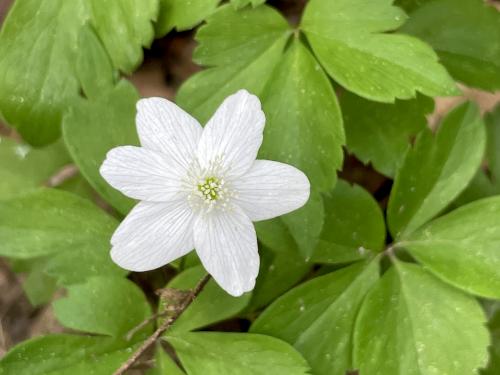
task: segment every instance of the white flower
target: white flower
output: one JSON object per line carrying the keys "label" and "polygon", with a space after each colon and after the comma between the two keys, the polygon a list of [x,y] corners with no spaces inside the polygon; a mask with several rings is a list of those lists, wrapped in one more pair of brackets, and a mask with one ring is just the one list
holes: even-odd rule
{"label": "white flower", "polygon": [[196,120],[173,103],[161,98],[141,99],[137,105],[137,130],[142,147],[126,146],[115,148],[109,151],[100,171],[108,183],[128,196],[141,201],[131,211],[112,236],[111,258],[120,266],[131,271],[146,271],[160,267],[186,254],[195,248],[202,263],[218,284],[230,294],[236,296],[253,289],[259,268],[259,259],[256,235],[252,221],[266,220],[292,211],[304,205],[309,196],[310,185],[306,176],[296,168],[279,162],[255,159],[262,142],[265,119],[258,98],[243,89],[225,99],[203,129]]}

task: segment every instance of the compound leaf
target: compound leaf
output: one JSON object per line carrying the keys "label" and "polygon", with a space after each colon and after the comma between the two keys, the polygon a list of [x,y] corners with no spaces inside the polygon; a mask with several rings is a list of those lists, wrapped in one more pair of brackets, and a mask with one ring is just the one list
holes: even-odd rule
{"label": "compound leaf", "polygon": [[435,136],[430,130],[426,129],[419,134],[413,147],[407,154],[403,164],[396,176],[389,200],[388,211],[388,224],[393,236],[397,237],[404,232],[408,233],[413,231],[442,211],[450,203],[464,190],[474,176],[483,158],[486,143],[485,128],[476,106],[470,103],[464,103],[452,111],[443,121]]}
{"label": "compound leaf", "polygon": [[392,1],[382,0],[367,1],[363,0],[311,0],[307,5],[303,16],[301,26],[318,58],[330,76],[349,90],[368,99],[385,102],[393,102],[395,98],[406,99],[415,97],[418,91],[430,97],[456,95],[458,91],[453,80],[438,62],[438,57],[430,46],[416,38],[402,34],[386,33],[395,30],[405,22],[407,15],[399,8],[391,5]]}

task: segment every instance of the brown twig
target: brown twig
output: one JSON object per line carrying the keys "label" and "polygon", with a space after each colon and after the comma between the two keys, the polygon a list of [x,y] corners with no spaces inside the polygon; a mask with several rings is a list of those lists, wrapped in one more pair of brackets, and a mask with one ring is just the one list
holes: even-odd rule
{"label": "brown twig", "polygon": [[79,171],[75,164],[69,164],[65,166],[64,166],[60,169],[46,181],[44,185],[48,187],[55,187],[59,186],[64,182],[69,179],[77,175]]}
{"label": "brown twig", "polygon": [[183,300],[178,309],[175,310],[172,316],[166,319],[157,329],[131,356],[127,361],[122,364],[123,365],[112,374],[114,375],[123,375],[139,358],[149,347],[157,341],[157,340],[182,314],[191,304],[203,289],[210,279],[210,275],[208,274],[204,276],[192,290],[190,294]]}
{"label": "brown twig", "polygon": [[165,310],[166,311],[159,312],[154,314],[150,317],[145,320],[138,325],[133,328],[127,333],[125,337],[127,341],[130,341],[135,334],[142,329],[155,320],[161,317],[163,317],[167,315],[169,311]]}

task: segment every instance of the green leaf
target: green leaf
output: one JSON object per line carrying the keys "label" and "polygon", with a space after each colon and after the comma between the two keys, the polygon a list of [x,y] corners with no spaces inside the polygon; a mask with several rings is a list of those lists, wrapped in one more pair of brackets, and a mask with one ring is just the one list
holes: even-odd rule
{"label": "green leaf", "polygon": [[15,2],[3,24],[0,36],[0,91],[9,94],[0,96],[0,109],[5,119],[10,125],[15,126],[28,142],[37,145],[49,143],[58,137],[61,115],[68,98],[77,95],[79,85],[73,69],[77,53],[76,49],[78,32],[83,23],[80,19],[85,12],[83,1],[69,1],[59,0],[46,2],[35,0],[21,0]]}
{"label": "green leaf", "polygon": [[45,266],[45,270],[48,275],[56,278],[59,285],[63,286],[83,282],[89,277],[102,275],[117,276],[123,276],[129,272],[117,266],[111,259],[109,255],[110,246],[108,241],[112,234],[109,234],[105,248],[103,239],[98,249],[90,248],[81,249],[76,252],[66,249],[56,254],[49,254],[49,260]]}
{"label": "green leaf", "polygon": [[453,202],[452,207],[458,207],[483,198],[495,195],[499,193],[498,189],[496,189],[486,172],[480,167],[476,174],[467,187]]}
{"label": "green leaf", "polygon": [[155,364],[153,368],[146,372],[146,375],[184,375],[185,373],[181,370],[167,353],[162,349],[161,345],[157,345],[155,353],[155,361],[154,359]]}
{"label": "green leaf", "polygon": [[300,254],[307,260],[309,260],[318,242],[321,231],[324,221],[325,214],[322,195],[317,192],[312,191],[308,201],[304,206],[296,211],[292,212],[281,217],[281,219],[289,229],[289,232],[295,241]]}
{"label": "green leaf", "polygon": [[252,300],[249,309],[254,309],[264,306],[273,300],[294,285],[301,279],[311,266],[300,251],[296,242],[285,222],[280,218],[273,219],[254,223],[259,241],[261,244],[261,266],[255,288],[252,294]]}
{"label": "green leaf", "polygon": [[126,279],[113,277],[102,276],[89,278],[85,283],[68,286],[68,296],[53,302],[54,311],[57,318],[65,327],[86,332],[122,338],[133,328],[151,316],[151,309],[142,291],[133,283]]}
{"label": "green leaf", "polygon": [[107,152],[114,147],[122,145],[134,145],[138,143],[135,127],[135,105],[139,97],[134,87],[127,81],[121,81],[113,88],[104,92],[99,96],[92,97],[88,100],[81,99],[74,102],[63,121],[63,133],[65,142],[72,157],[87,180],[99,194],[122,214],[126,214],[132,207],[135,201],[127,197],[109,185],[102,177],[98,171],[105,158]]}
{"label": "green leaf", "polygon": [[394,4],[402,8],[407,12],[411,12],[416,9],[420,7],[428,2],[434,0],[398,0],[394,1]]}
{"label": "green leaf", "polygon": [[342,146],[345,142],[345,138],[340,110],[335,93],[327,77],[312,55],[296,37],[278,65],[262,95],[263,107],[267,117],[263,143],[259,153],[259,158],[281,161],[295,166],[303,171],[308,176],[314,189],[321,191],[328,191],[334,186],[336,179],[336,170],[341,169],[343,158]]}
{"label": "green leaf", "polygon": [[265,247],[260,249],[260,269],[255,288],[252,293],[252,298],[249,309],[254,310],[258,309],[268,304],[288,290],[302,279],[310,270],[311,264],[303,259],[299,254],[294,244],[293,247],[289,248],[284,251],[275,251]]}
{"label": "green leaf", "polygon": [[438,214],[464,190],[475,174],[481,162],[485,148],[485,129],[477,107],[470,103],[465,103],[455,109],[444,119],[435,136],[427,128],[420,133],[413,148],[408,152],[401,168],[396,175],[395,182],[390,196],[388,208],[388,224],[394,239],[404,233],[410,233]]}
{"label": "green leaf", "polygon": [[500,14],[493,6],[489,6],[482,0],[439,0],[435,1],[429,1],[412,13],[410,18],[400,32],[411,34],[429,43],[439,55],[440,59],[454,78],[468,85],[492,91],[500,88]]}
{"label": "green leaf", "polygon": [[68,328],[87,331],[94,333],[115,336],[114,338],[68,335],[50,335],[26,341],[13,348],[0,362],[0,374],[52,375],[79,374],[110,374],[129,358],[131,354],[142,341],[144,335],[135,336],[134,341],[126,341],[120,337],[152,314],[151,310],[141,290],[134,284],[126,279],[107,277],[95,277],[82,284],[69,287],[69,296],[54,303],[54,310],[58,319]]}
{"label": "green leaf", "polygon": [[433,101],[423,96],[419,95],[416,100],[397,101],[393,104],[386,104],[369,101],[344,91],[340,97],[340,101],[343,114],[347,141],[347,148],[359,159],[366,164],[371,163],[377,171],[387,176],[392,177],[401,165],[412,138],[426,127],[427,121],[425,116],[433,111]]}
{"label": "green leaf", "polygon": [[101,93],[111,89],[115,83],[114,77],[115,73],[110,59],[106,51],[93,30],[88,26],[82,28],[79,34],[78,45],[80,50],[87,52],[78,56],[76,63],[76,73],[82,86],[82,89],[86,96],[93,98],[98,97]]}
{"label": "green leaf", "polygon": [[29,272],[23,283],[23,288],[30,302],[34,306],[39,306],[48,303],[52,298],[57,289],[57,283],[55,279],[47,274],[46,269],[47,259],[40,259],[36,258],[31,260],[24,260],[30,263],[30,267]]}
{"label": "green leaf", "polygon": [[311,280],[295,288],[277,300],[261,314],[251,327],[252,332],[267,334],[280,338],[294,345],[304,356],[309,362],[315,374],[344,375],[347,370],[352,368],[351,357],[352,342],[351,338],[357,312],[366,293],[378,278],[378,261],[374,261],[367,266],[359,263],[332,273]]}
{"label": "green leaf", "polygon": [[155,25],[157,37],[162,37],[175,28],[180,31],[190,29],[192,28],[201,22],[215,10],[220,1],[221,0],[192,0],[188,1],[184,0],[159,0],[160,4],[160,10],[158,15],[158,19]]}
{"label": "green leaf", "polygon": [[306,361],[288,344],[275,338],[256,334],[240,333],[199,332],[195,333],[186,333],[179,336],[169,336],[167,339],[174,348],[180,360],[188,375],[214,375],[227,374],[250,375],[304,375],[309,373]]}
{"label": "green leaf", "polygon": [[492,343],[490,347],[490,358],[487,368],[481,371],[481,375],[497,375],[500,371],[500,304],[498,301],[493,304],[494,310],[490,319],[489,323],[489,327],[492,337]]}
{"label": "green leaf", "polygon": [[453,202],[455,207],[461,206],[479,199],[495,195],[500,194],[500,105],[495,110],[485,116],[487,135],[486,160],[488,167],[488,171],[484,170],[483,166],[480,167],[472,181],[457,199]]}
{"label": "green leaf", "polygon": [[50,176],[65,165],[70,163],[71,159],[67,153],[62,142],[58,142],[49,146],[39,149],[33,149],[28,145],[6,138],[0,137],[0,200],[8,199],[35,189],[39,187],[48,180]]}
{"label": "green leaf", "polygon": [[477,369],[485,365],[487,361],[487,347],[489,343],[489,335],[484,325],[485,317],[481,307],[475,299],[441,282],[416,265],[397,262],[396,268],[391,268],[368,294],[360,310],[354,333],[354,364],[360,374],[381,375],[420,375],[441,374],[468,375],[477,373]]}
{"label": "green leaf", "polygon": [[401,239],[401,246],[409,250],[412,255],[430,271],[446,282],[471,293],[488,298],[500,298],[500,226],[500,195],[474,202],[459,208],[446,215],[431,222],[409,236]]}
{"label": "green leaf", "polygon": [[458,94],[455,84],[444,68],[439,64],[437,55],[427,44],[413,37],[386,32],[393,31],[404,23],[406,16],[402,10],[391,5],[392,1],[382,0],[375,0],[368,2],[364,0],[311,0],[307,5],[303,16],[301,26],[319,60],[333,79],[351,91],[368,99],[385,102],[393,102],[395,98],[406,99],[415,97],[417,91],[432,97]]}
{"label": "green leaf", "polygon": [[295,166],[305,172],[311,182],[314,191],[305,207],[282,218],[289,228],[298,245],[301,252],[305,257],[310,257],[318,239],[323,222],[323,201],[318,191],[327,191],[334,186],[336,179],[336,170],[341,168],[343,157],[342,146],[345,142],[340,111],[336,97],[330,82],[313,57],[298,39],[294,39],[291,45],[276,68],[276,72],[270,79],[262,95],[264,111],[267,115],[267,122],[264,132],[264,139],[258,158],[282,161]]}
{"label": "green leaf", "polygon": [[274,69],[280,61],[285,44],[291,32],[286,20],[275,10],[267,6],[260,6],[254,9],[246,8],[237,12],[230,4],[221,7],[207,19],[207,24],[200,28],[196,35],[196,39],[199,43],[194,55],[194,60],[199,64],[211,67],[196,74],[184,83],[177,94],[177,103],[203,123],[206,122],[216,109],[227,96],[243,88],[257,95],[261,94]]}
{"label": "green leaf", "polygon": [[490,172],[492,180],[497,192],[500,193],[500,105],[497,105],[496,109],[485,117],[485,119],[487,126],[487,152],[488,168]]}
{"label": "green leaf", "polygon": [[[212,278],[208,283],[201,293],[176,321],[168,332],[183,332],[198,329],[211,324],[233,317],[243,310],[248,304],[251,297],[251,293],[246,293],[239,297],[233,297],[228,294],[216,284]],[[202,266],[195,266],[187,269],[175,277],[168,285],[168,287],[177,289],[186,290],[193,288],[202,279],[206,272]],[[165,310],[165,304],[160,304],[159,311]]]}
{"label": "green leaf", "polygon": [[41,189],[34,192],[12,199],[0,202],[0,236],[2,240],[0,247],[0,255],[14,258],[27,259],[43,256],[49,256],[45,269],[48,274],[58,278],[61,284],[81,281],[91,275],[123,275],[125,271],[116,266],[109,257],[109,240],[117,224],[116,221],[90,202],[67,192],[51,189]]}
{"label": "green leaf", "polygon": [[263,221],[255,222],[254,225],[257,233],[258,239],[262,244],[276,252],[283,253],[291,252],[291,250],[295,250],[298,253],[297,245],[289,230],[281,218],[280,217]]}
{"label": "green leaf", "polygon": [[63,112],[71,99],[78,96],[79,84],[75,69],[78,56],[88,54],[89,50],[80,50],[78,42],[80,30],[87,24],[93,26],[113,61],[115,67],[128,74],[142,61],[142,45],[149,45],[154,33],[151,23],[157,12],[157,0],[76,0],[72,1],[58,0],[51,1],[25,0],[17,0],[12,7],[4,23],[0,36],[0,91],[7,94],[0,96],[0,110],[8,123],[16,127],[28,142],[35,145],[46,144],[58,138]]}
{"label": "green leaf", "polygon": [[231,0],[231,4],[236,8],[234,9],[240,9],[248,5],[251,5],[252,7],[256,7],[266,2],[266,0]]}
{"label": "green leaf", "polygon": [[142,46],[149,47],[154,37],[154,30],[152,22],[156,20],[159,6],[159,0],[86,0],[88,16],[91,24],[102,41],[115,67],[125,73],[131,73],[142,62],[143,56]]}
{"label": "green leaf", "polygon": [[0,230],[2,241],[0,249],[2,255],[17,258],[30,258],[65,251],[77,252],[86,249],[103,250],[108,247],[109,236],[116,227],[116,221],[90,202],[68,193],[51,189],[40,189],[33,192],[10,200],[0,201]]}
{"label": "green leaf", "polygon": [[312,258],[314,262],[329,263],[345,263],[361,259],[383,250],[385,242],[385,226],[383,214],[378,204],[367,191],[357,185],[352,185],[340,179],[335,188],[331,193],[324,196],[326,216],[318,245],[315,250]]}
{"label": "green leaf", "polygon": [[51,335],[40,337],[23,342],[12,349],[0,361],[0,375],[7,375],[13,374],[20,375],[67,375],[110,374],[126,361],[138,344],[123,342],[108,338],[99,337],[68,335]]}
{"label": "green leaf", "polygon": [[74,176],[67,179],[57,186],[57,188],[74,194],[79,196],[85,199],[92,200],[96,200],[96,195],[94,190],[86,180],[80,173]]}

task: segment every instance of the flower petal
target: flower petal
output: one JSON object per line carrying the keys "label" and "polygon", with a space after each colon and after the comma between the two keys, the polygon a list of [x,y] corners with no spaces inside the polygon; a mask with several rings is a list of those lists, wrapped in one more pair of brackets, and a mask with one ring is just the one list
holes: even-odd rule
{"label": "flower petal", "polygon": [[254,288],[259,269],[259,257],[257,247],[257,242],[255,230],[251,222],[241,209],[237,207],[229,212],[212,212],[206,215],[201,215],[195,220],[194,233],[195,248],[200,259],[205,268],[225,291],[234,296],[238,296]]}
{"label": "flower petal", "polygon": [[129,146],[120,146],[109,151],[100,169],[100,173],[109,184],[131,198],[150,201],[167,201],[178,198],[185,193],[182,192],[182,181],[186,172],[169,162],[164,155],[154,151],[139,147]]}
{"label": "flower petal", "polygon": [[232,186],[236,192],[236,196],[235,201],[249,217],[253,221],[265,220],[285,214],[299,208],[305,204],[309,198],[310,190],[310,184],[308,179],[305,174],[296,168],[287,164],[273,161],[261,160],[256,160],[248,172],[232,182]]}
{"label": "flower petal", "polygon": [[222,157],[222,166],[225,171],[225,177],[238,176],[246,172],[255,160],[263,138],[263,132],[265,121],[265,116],[261,109],[260,100],[243,89],[226,98],[205,127],[198,148],[198,158],[202,167],[208,168],[210,163]]}
{"label": "flower petal", "polygon": [[111,242],[113,246],[111,252],[111,258],[122,268],[133,271],[146,271],[158,268],[188,253],[194,248],[193,237],[193,230],[194,216],[186,200],[178,200],[173,202],[163,203],[141,202],[134,207],[112,236]]}
{"label": "flower petal", "polygon": [[168,159],[187,170],[195,154],[202,132],[202,128],[198,121],[175,104],[165,99],[153,97],[139,100],[137,104],[137,115],[136,119],[138,135],[142,146],[146,148],[160,152],[166,155]]}

